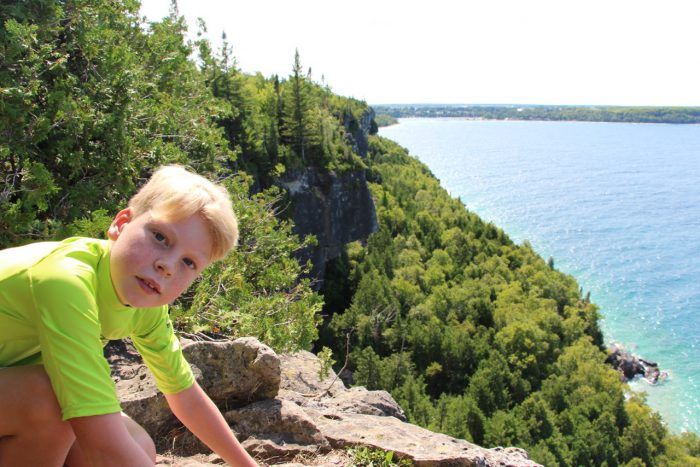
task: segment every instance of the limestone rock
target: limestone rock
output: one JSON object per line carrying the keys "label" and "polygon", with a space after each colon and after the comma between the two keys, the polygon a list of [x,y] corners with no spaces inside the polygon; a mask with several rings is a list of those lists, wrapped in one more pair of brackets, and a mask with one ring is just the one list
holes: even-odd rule
{"label": "limestone rock", "polygon": [[290,209],[294,224],[294,232],[302,237],[312,234],[317,238],[317,244],[301,250],[297,256],[301,263],[311,260],[313,267],[311,274],[316,289],[321,286],[327,262],[341,254],[346,244],[358,240],[364,240],[378,229],[375,206],[367,184],[365,170],[360,171],[337,173],[315,168],[307,168],[301,171],[290,171],[284,174],[278,182],[281,187],[287,189],[291,200]]}
{"label": "limestone rock", "polygon": [[225,414],[226,420],[237,433],[241,433],[245,437],[253,436],[273,439],[278,442],[318,445],[321,450],[327,447],[328,443],[322,435],[316,425],[303,409],[295,403],[283,400],[273,399],[254,403],[240,409],[230,411]]}
{"label": "limestone rock", "polygon": [[[280,365],[278,356],[269,348],[253,338],[243,338],[232,341],[220,342],[191,342],[183,344],[183,352],[191,366],[198,382],[217,405],[226,408],[239,407],[251,402],[274,397],[278,392],[280,380]],[[159,447],[164,446],[164,438],[176,438],[179,423],[172,414],[163,395],[159,392],[149,370],[137,359],[133,358],[135,350],[127,344],[123,349],[113,350],[108,359],[112,364],[116,380],[117,392],[122,403],[122,410],[146,429],[156,440]],[[115,354],[121,350],[122,358]]]}
{"label": "limestone rock", "polygon": [[645,366],[641,360],[618,345],[614,344],[609,347],[606,362],[611,365],[619,372],[622,380],[627,382],[636,376],[645,374]]}
{"label": "limestone rock", "polygon": [[302,351],[292,354],[287,354],[280,357],[281,362],[282,380],[280,386],[280,395],[287,399],[307,408],[312,407],[319,409],[330,409],[337,412],[375,415],[380,416],[393,416],[405,422],[406,418],[402,409],[386,391],[369,391],[361,386],[347,389],[331,368],[327,377],[322,380],[320,376],[321,364],[318,358],[310,352]]}
{"label": "limestone rock", "polygon": [[340,413],[363,414],[369,415],[394,417],[404,422],[407,420],[404,412],[387,391],[369,391],[362,387],[354,387],[349,390],[325,401],[323,405]]}
{"label": "limestone rock", "polygon": [[354,152],[360,155],[363,159],[367,158],[369,146],[368,138],[370,134],[373,134],[377,132],[376,123],[372,124],[376,113],[370,108],[361,115],[359,122],[350,112],[344,115],[343,123],[346,130],[349,141],[352,146]]}
{"label": "limestone rock", "polygon": [[206,454],[199,454],[185,458],[169,455],[158,455],[156,459],[156,467],[170,466],[171,467],[194,467],[217,466],[224,465],[225,463],[218,455],[214,454],[204,455]]}
{"label": "limestone rock", "polygon": [[177,423],[176,419],[170,410],[164,396],[159,392],[151,375],[145,365],[141,364],[134,371],[134,376],[130,379],[121,379],[116,382],[117,392],[121,402],[122,410],[148,431],[155,440],[167,434]]}
{"label": "limestone rock", "polygon": [[[277,357],[271,350],[254,339],[241,339],[230,342],[205,342],[189,343],[182,348],[199,375],[198,379],[224,411],[226,420],[245,448],[263,465],[320,465],[327,466],[348,465],[351,461],[344,449],[354,445],[395,452],[396,458],[404,458],[419,466],[536,466],[522,449],[514,448],[483,448],[466,441],[439,434],[405,422],[403,411],[386,391],[369,391],[364,388],[347,389],[332,371],[325,379],[320,377],[321,362],[311,353],[303,352]],[[170,456],[160,456],[158,465],[170,465],[180,467],[219,465],[221,461],[190,433],[173,420],[144,367],[132,362],[112,361],[125,410],[153,436],[161,453],[170,451]]]}
{"label": "limestone rock", "polygon": [[[311,260],[313,267],[310,275],[313,279],[313,287],[317,290],[321,287],[327,262],[341,254],[346,244],[358,240],[366,240],[370,234],[378,230],[375,206],[367,184],[366,171],[336,173],[322,169],[308,167],[303,170],[286,172],[277,183],[288,191],[292,201],[290,208],[295,227],[293,231],[302,237],[312,234],[317,238],[317,245],[308,247],[300,251],[297,256],[301,263]],[[368,155],[369,144],[368,136],[377,132],[374,109],[369,108],[358,119],[350,112],[344,113],[343,120],[347,142],[352,146],[353,151],[365,160]]]}
{"label": "limestone rock", "polygon": [[386,391],[368,391],[364,388],[346,389],[332,371],[323,381],[319,376],[320,361],[308,351],[280,356],[282,377],[279,397],[299,405],[307,415],[306,423],[312,420],[316,437],[316,429],[332,448],[341,449],[351,446],[362,446],[394,452],[397,457],[410,459],[415,465],[430,466],[531,466],[538,465],[528,459],[525,452],[516,448],[506,448],[486,449],[468,442],[437,433],[403,422],[406,415]]}
{"label": "limestone rock", "polygon": [[189,343],[183,346],[183,353],[190,364],[198,368],[202,375],[200,385],[216,404],[228,407],[239,407],[251,402],[275,397],[279,389],[280,381],[280,358],[268,347],[262,344],[256,338],[246,337],[231,341],[219,342],[210,342],[202,341]]}
{"label": "limestone rock", "polygon": [[318,427],[334,448],[340,448],[361,445],[385,451],[393,451],[397,458],[410,459],[414,465],[427,467],[440,466],[537,466],[519,451],[517,457],[512,455],[513,451],[486,449],[471,443],[427,430],[418,426],[402,422],[393,417],[381,417],[359,414],[330,414],[326,413],[316,420]]}
{"label": "limestone rock", "polygon": [[304,444],[289,443],[271,439],[264,439],[250,438],[242,443],[243,447],[247,450],[250,455],[266,463],[276,465],[288,461],[292,461],[299,458],[314,459],[321,455],[321,451],[316,446]]}
{"label": "limestone rock", "polygon": [[280,390],[285,390],[299,394],[316,395],[326,391],[332,396],[348,391],[340,379],[337,379],[334,371],[330,368],[329,375],[322,380],[320,375],[321,369],[321,362],[313,353],[306,351],[300,351],[292,354],[285,354],[280,356],[280,365],[281,373]]}

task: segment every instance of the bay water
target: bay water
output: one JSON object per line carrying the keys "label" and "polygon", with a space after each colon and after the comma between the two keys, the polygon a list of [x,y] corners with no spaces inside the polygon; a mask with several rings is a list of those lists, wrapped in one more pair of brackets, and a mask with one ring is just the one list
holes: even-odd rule
{"label": "bay water", "polygon": [[453,197],[459,197],[469,210],[501,227],[517,244],[527,240],[544,259],[552,257],[556,268],[575,277],[582,288],[600,308],[606,343],[617,342],[638,356],[658,362],[661,371],[668,371],[671,377],[653,387],[641,378],[629,384],[633,390],[646,392],[649,405],[660,414],[673,432],[692,431],[700,434],[700,125],[566,122],[490,121],[459,119],[431,119],[407,118],[392,126],[380,129],[380,135],[394,140],[427,165]]}

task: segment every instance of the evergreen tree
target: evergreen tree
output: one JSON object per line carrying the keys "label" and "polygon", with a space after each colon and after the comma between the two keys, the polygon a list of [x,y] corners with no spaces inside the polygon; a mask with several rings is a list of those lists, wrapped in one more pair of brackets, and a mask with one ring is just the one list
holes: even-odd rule
{"label": "evergreen tree", "polygon": [[306,165],[309,146],[313,139],[311,132],[311,124],[312,99],[309,89],[308,77],[304,76],[298,50],[295,50],[294,64],[289,79],[285,84],[283,95],[283,120],[282,133],[285,142],[291,145],[297,156],[301,158],[301,163]]}

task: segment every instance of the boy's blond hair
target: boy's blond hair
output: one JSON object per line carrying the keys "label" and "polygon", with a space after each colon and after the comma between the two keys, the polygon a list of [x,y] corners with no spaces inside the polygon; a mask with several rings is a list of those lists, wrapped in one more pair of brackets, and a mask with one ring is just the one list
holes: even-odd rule
{"label": "boy's blond hair", "polygon": [[150,211],[156,217],[173,221],[184,219],[198,213],[207,225],[212,236],[212,260],[222,259],[238,242],[238,225],[227,189],[177,165],[158,167],[147,183],[128,201],[134,217]]}

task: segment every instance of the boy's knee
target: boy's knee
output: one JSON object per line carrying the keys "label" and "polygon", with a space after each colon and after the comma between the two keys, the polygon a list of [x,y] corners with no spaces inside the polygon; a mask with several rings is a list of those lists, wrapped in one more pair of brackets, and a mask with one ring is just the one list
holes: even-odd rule
{"label": "boy's knee", "polygon": [[70,446],[75,441],[75,436],[70,423],[61,419],[60,410],[56,410],[51,404],[44,402],[39,402],[26,413],[26,433],[39,440],[44,439],[51,443]]}
{"label": "boy's knee", "polygon": [[49,379],[45,372],[43,370],[31,372],[23,381],[25,392],[27,399],[25,418],[31,423],[45,424],[50,423],[62,424],[70,428],[68,424],[62,421],[61,410],[52,387]]}
{"label": "boy's knee", "polygon": [[67,449],[72,445],[75,440],[75,435],[69,422],[62,420],[60,410],[57,405],[53,405],[49,401],[41,400],[36,403],[27,411],[26,416],[25,434],[30,436],[40,443],[45,442],[57,447],[62,446]]}
{"label": "boy's knee", "polygon": [[27,403],[23,415],[26,422],[26,431],[37,439],[46,438],[53,444],[70,446],[75,438],[70,422],[62,421],[62,413],[48,376],[43,369],[36,369],[28,374],[23,380]]}
{"label": "boy's knee", "polygon": [[27,439],[35,440],[40,445],[55,447],[59,451],[68,449],[75,438],[72,428],[69,423],[62,420],[61,411],[49,379],[42,366],[29,366],[27,367],[14,367],[2,371],[10,378],[0,382],[0,399],[4,398],[0,407],[3,416],[0,420],[0,429],[4,429],[5,433],[0,434],[9,436],[13,441],[13,445],[22,446]]}

